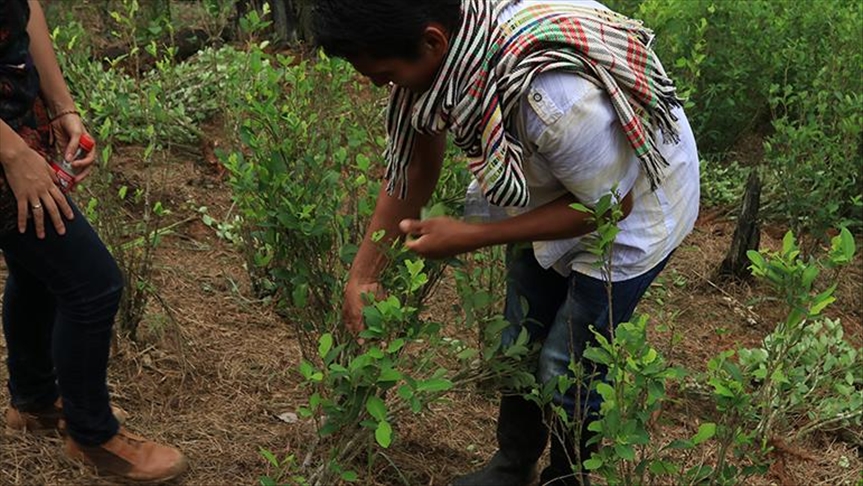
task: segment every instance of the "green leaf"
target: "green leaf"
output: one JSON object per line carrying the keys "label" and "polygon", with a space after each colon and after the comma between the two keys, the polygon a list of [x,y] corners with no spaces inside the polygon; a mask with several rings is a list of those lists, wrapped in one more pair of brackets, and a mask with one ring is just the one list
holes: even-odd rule
{"label": "green leaf", "polygon": [[354,482],[358,480],[358,474],[354,471],[344,471],[341,475],[341,479],[347,482]]}
{"label": "green leaf", "polygon": [[432,218],[441,217],[446,215],[446,204],[439,202],[430,207],[423,207],[421,211],[421,220],[424,220]]}
{"label": "green leaf", "polygon": [[595,456],[583,462],[584,469],[591,471],[599,469],[603,464],[603,460],[600,458]]}
{"label": "green leaf", "polygon": [[385,420],[380,422],[375,432],[375,438],[377,442],[380,446],[384,448],[388,448],[391,444],[392,440],[392,430],[391,425]]}
{"label": "green leaf", "polygon": [[363,172],[367,172],[370,167],[371,163],[370,158],[363,154],[357,154],[356,159],[357,167]]}
{"label": "green leaf", "polygon": [[324,333],[321,337],[319,341],[319,347],[318,351],[321,358],[325,358],[329,352],[332,348],[333,344],[333,335],[329,333]]}
{"label": "green leaf", "polygon": [[403,385],[398,388],[397,392],[400,398],[407,401],[413,398],[414,394],[413,390],[407,385]]}
{"label": "green leaf", "polygon": [[424,261],[420,259],[415,261],[411,260],[407,260],[403,263],[408,270],[410,275],[413,277],[417,276],[423,269],[425,265]]}
{"label": "green leaf", "polygon": [[806,268],[803,273],[801,280],[801,284],[806,290],[810,289],[812,284],[819,274],[820,270],[817,266],[811,265]]}
{"label": "green leaf", "polygon": [[390,367],[382,369],[377,381],[380,383],[386,383],[393,382],[397,381],[402,378],[402,373],[397,370]]}
{"label": "green leaf", "polygon": [[782,252],[785,255],[789,255],[793,253],[797,249],[796,242],[794,235],[792,231],[788,231],[783,237]]}
{"label": "green leaf", "polygon": [[372,417],[379,421],[385,421],[386,417],[387,411],[386,405],[382,399],[376,396],[370,396],[366,402],[366,409]]}
{"label": "green leaf", "polygon": [[789,383],[788,379],[784,373],[781,368],[777,368],[773,373],[770,378],[774,383]]}
{"label": "green leaf", "polygon": [[598,347],[589,347],[584,351],[583,355],[585,358],[596,363],[608,365],[612,364],[613,358],[610,353],[603,349]]}
{"label": "green leaf", "polygon": [[833,257],[836,263],[843,263],[850,262],[856,252],[856,246],[852,233],[846,228],[842,228],[839,235],[832,239]]}
{"label": "green leaf", "polygon": [[710,384],[714,387],[714,391],[717,395],[728,398],[733,398],[735,395],[733,391],[731,390],[724,384],[718,380],[710,380]]}
{"label": "green leaf", "polygon": [[423,392],[430,393],[444,391],[448,390],[452,388],[453,384],[450,380],[446,379],[432,379],[419,382],[416,388],[418,392]]}
{"label": "green leaf", "polygon": [[597,391],[604,399],[608,400],[614,397],[615,391],[613,387],[607,383],[603,382],[599,382],[596,386]]}
{"label": "green leaf", "polygon": [[272,452],[268,450],[263,448],[259,448],[260,455],[264,457],[271,465],[278,468],[280,465],[279,461],[276,457]]}
{"label": "green leaf", "polygon": [[669,444],[666,448],[676,450],[686,450],[691,449],[695,446],[691,440],[681,439],[676,439]]}
{"label": "green leaf", "polygon": [[809,311],[811,316],[815,316],[819,314],[828,306],[836,300],[836,298],[832,296],[836,289],[838,284],[834,284],[813,299],[813,304]]}
{"label": "green leaf", "polygon": [[658,475],[677,475],[680,469],[676,464],[666,461],[659,460],[651,462],[649,469],[651,473]]}
{"label": "green leaf", "polygon": [[387,349],[387,354],[392,354],[398,351],[404,346],[406,342],[405,340],[400,338],[401,339],[397,339],[390,343]]}
{"label": "green leaf", "polygon": [[762,255],[758,251],[750,250],[747,252],[747,256],[753,265],[756,269],[763,269],[765,265],[765,261]]}
{"label": "green leaf", "polygon": [[299,366],[299,370],[303,377],[308,380],[314,372],[314,367],[310,363],[306,361],[302,361]]}
{"label": "green leaf", "polygon": [[635,453],[634,449],[631,445],[625,444],[614,444],[614,450],[617,456],[621,459],[628,461],[633,461],[635,458]]}
{"label": "green leaf", "polygon": [[649,364],[655,361],[658,356],[658,355],[657,351],[653,348],[649,348],[646,355],[643,359],[643,363],[645,364]]}
{"label": "green leaf", "polygon": [[697,433],[692,437],[692,442],[697,445],[702,443],[710,439],[715,436],[716,430],[716,424],[707,422],[700,425]]}
{"label": "green leaf", "polygon": [[586,214],[593,214],[593,211],[584,205],[580,203],[574,203],[570,205],[570,207],[575,210]]}

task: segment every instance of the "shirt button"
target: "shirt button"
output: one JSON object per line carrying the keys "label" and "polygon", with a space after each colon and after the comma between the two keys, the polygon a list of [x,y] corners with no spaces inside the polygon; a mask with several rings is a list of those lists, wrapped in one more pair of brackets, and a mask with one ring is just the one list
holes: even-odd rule
{"label": "shirt button", "polygon": [[534,101],[539,102],[541,102],[543,98],[541,94],[539,93],[534,93],[533,96]]}

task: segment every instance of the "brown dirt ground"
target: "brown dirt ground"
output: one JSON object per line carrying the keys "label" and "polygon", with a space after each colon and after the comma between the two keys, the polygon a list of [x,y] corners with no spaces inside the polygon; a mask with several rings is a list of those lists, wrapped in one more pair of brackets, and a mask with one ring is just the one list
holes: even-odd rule
{"label": "brown dirt ground", "polygon": [[[152,302],[145,317],[140,343],[120,340],[110,365],[109,380],[114,401],[130,413],[129,428],[179,447],[190,457],[191,471],[176,484],[201,485],[253,484],[269,470],[258,449],[266,448],[281,456],[293,452],[302,457],[315,432],[309,422],[285,423],[276,416],[298,410],[305,394],[298,386],[298,345],[290,324],[277,316],[267,302],[255,300],[240,254],[197,217],[164,239],[157,255],[153,279],[162,303]],[[720,350],[740,345],[754,346],[782,315],[775,304],[756,297],[766,294],[761,284],[712,282],[711,276],[730,240],[734,224],[705,214],[697,227],[645,299],[640,311],[650,314],[656,330],[653,340],[672,362],[697,371]],[[479,465],[494,452],[495,404],[477,394],[463,393],[450,395],[449,402],[436,404],[420,417],[398,425],[399,440],[372,477],[365,476],[363,483],[377,485],[401,484],[399,474],[412,484],[445,485],[453,476]],[[829,434],[812,436],[786,449],[768,476],[750,482],[759,485],[825,485],[854,484],[863,470],[863,452]],[[62,458],[60,438],[0,437],[0,484],[115,484]],[[161,193],[174,221],[188,219],[203,205],[216,220],[224,220],[232,208],[228,190],[204,156],[181,152],[165,167]],[[840,275],[839,303],[831,310],[845,324],[848,337],[858,346],[863,342],[863,259],[858,259],[854,266]],[[699,404],[682,398],[665,410],[659,435],[671,437],[694,433],[707,411]],[[432,311],[446,316],[456,301],[446,281],[436,292]],[[119,151],[119,169],[134,179],[137,173],[134,150]],[[777,248],[781,231],[765,231],[763,246]],[[0,404],[9,401],[5,387],[0,390]],[[0,382],[6,379],[6,367],[0,367]],[[0,342],[0,356],[6,353]]]}

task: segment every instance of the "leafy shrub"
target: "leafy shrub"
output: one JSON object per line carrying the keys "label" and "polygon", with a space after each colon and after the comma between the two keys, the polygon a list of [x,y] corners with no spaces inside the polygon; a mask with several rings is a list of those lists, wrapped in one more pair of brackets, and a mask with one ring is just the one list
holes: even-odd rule
{"label": "leafy shrub", "polygon": [[824,8],[814,8],[812,3],[791,1],[755,0],[746,2],[703,0],[644,0],[637,14],[657,33],[657,51],[671,72],[678,74],[677,66],[693,59],[692,48],[703,41],[704,49],[698,76],[692,94],[695,107],[689,114],[702,149],[707,153],[724,152],[731,148],[743,133],[765,127],[770,118],[770,86],[775,84],[802,87],[812,86],[823,66],[830,66],[831,76],[830,85],[843,92],[860,92],[859,67],[863,50],[859,42],[859,27],[861,20],[861,5],[855,2],[822,2]]}
{"label": "leafy shrub", "polygon": [[[821,238],[826,230],[834,226],[858,226],[863,224],[863,187],[858,170],[863,162],[863,128],[860,121],[863,95],[859,67],[863,61],[863,46],[859,41],[859,27],[863,21],[863,8],[859,2],[797,2],[790,0],[717,1],[713,0],[644,0],[635,8],[635,2],[618,0],[620,9],[644,20],[657,33],[656,50],[678,83],[679,93],[688,98],[688,114],[704,157],[713,161],[734,148],[743,135],[754,132],[766,137],[765,208],[769,217],[790,221],[796,234],[812,233]],[[725,202],[735,197],[737,191],[726,192],[719,184],[705,185],[705,203]],[[706,182],[715,181],[709,173]]]}
{"label": "leafy shrub", "polygon": [[842,229],[839,235],[833,238],[830,253],[820,260],[805,261],[792,233],[785,235],[782,250],[765,258],[757,252],[750,252],[753,274],[764,279],[774,287],[789,311],[788,319],[779,323],[774,331],[764,339],[762,348],[740,351],[742,369],[760,385],[757,394],[761,411],[757,431],[763,441],[769,434],[786,433],[792,429],[791,421],[803,419],[809,423],[799,429],[798,435],[831,425],[863,423],[863,356],[843,340],[841,323],[824,317],[823,312],[834,300],[835,283],[819,290],[817,282],[822,267],[834,269],[852,262],[856,249],[853,237],[847,229]]}
{"label": "leafy shrub", "polygon": [[825,66],[811,88],[798,90],[789,85],[772,87],[771,104],[775,113],[773,125],[775,131],[765,142],[765,161],[769,171],[768,187],[770,191],[765,209],[768,214],[789,220],[793,231],[798,235],[811,234],[817,238],[826,239],[827,230],[835,226],[859,227],[863,222],[862,205],[863,193],[863,180],[860,176],[860,169],[863,165],[863,138],[863,93],[843,91],[829,84],[829,70]]}
{"label": "leafy shrub", "polygon": [[701,196],[702,204],[709,207],[732,207],[738,204],[742,198],[748,174],[747,169],[734,162],[724,163],[717,161],[702,159],[700,166]]}
{"label": "leafy shrub", "polygon": [[[127,56],[102,62],[91,60],[93,53],[86,41],[87,36],[79,22],[70,22],[63,28],[54,29],[53,37],[58,49],[58,59],[80,108],[91,124],[99,127],[107,125],[105,134],[118,142],[146,144],[150,137],[146,127],[152,123],[160,148],[174,144],[196,144],[203,133],[199,127],[202,122],[222,112],[225,106],[224,93],[229,82],[240,82],[233,77],[244,53],[228,46],[217,49],[207,47],[184,63],[174,63],[175,48],[151,43],[140,47],[133,43]],[[153,69],[139,74],[134,68],[132,74],[122,66],[140,54],[141,48],[159,60]]]}
{"label": "leafy shrub", "polygon": [[[761,348],[724,351],[709,361],[707,374],[695,376],[690,388],[697,390],[710,387],[718,415],[715,422],[702,422],[694,436],[662,443],[652,432],[652,423],[669,397],[666,389],[687,374],[684,369],[671,367],[647,341],[647,319],[643,317],[618,326],[613,337],[594,332],[598,345],[587,349],[584,357],[607,367],[607,382],[588,377],[578,362],[571,363],[571,376],[562,376],[525,396],[546,405],[552,393],[587,383],[604,399],[598,417],[587,426],[594,435],[589,442],[605,445],[589,457],[576,458],[572,465],[575,475],[582,469],[601,475],[608,484],[737,484],[756,474],[765,474],[769,462],[770,440],[797,431],[792,440],[813,431],[846,426],[859,426],[863,421],[863,353],[843,340],[842,324],[823,317],[823,312],[834,300],[835,283],[822,289],[818,278],[824,268],[836,270],[852,261],[857,247],[849,230],[844,227],[832,241],[828,256],[805,261],[791,231],[784,237],[782,251],[766,255],[753,251],[749,253],[753,274],[768,281],[789,313],[764,340]],[[616,235],[620,209],[608,195],[595,209],[574,205],[593,220],[599,229],[590,250],[597,258],[597,263],[607,274],[611,267],[609,249]],[[563,423],[579,444],[581,426],[558,406],[552,407],[556,419]],[[716,448],[715,461],[709,464],[697,450],[707,446]]]}
{"label": "leafy shrub", "polygon": [[[80,45],[86,37],[80,24],[72,22],[65,29],[54,29],[53,36],[59,62],[72,92],[92,131],[97,134],[101,147],[101,168],[85,184],[89,197],[83,210],[116,260],[123,273],[125,289],[117,316],[120,330],[135,340],[148,302],[154,291],[151,281],[153,258],[161,237],[167,230],[158,226],[169,211],[153,198],[152,187],[156,175],[151,164],[159,149],[164,147],[168,137],[175,132],[175,120],[160,102],[165,93],[163,83],[143,82],[114,68],[105,69],[98,63],[91,62],[89,49]],[[118,183],[111,168],[114,146],[119,142],[135,140],[145,146],[142,155],[142,166],[146,168],[141,186],[133,189]],[[134,14],[138,4],[133,0],[128,0],[123,4],[126,10],[110,13],[119,25],[116,35],[126,35],[134,39]],[[169,49],[154,70],[164,77],[170,77],[173,72]],[[130,221],[123,205],[130,204],[140,208],[140,214]],[[149,44],[148,49],[155,58],[160,53],[155,44]],[[131,45],[133,55],[140,48],[134,41]],[[86,193],[79,188],[78,194]]]}
{"label": "leafy shrub", "polygon": [[[309,61],[264,54],[260,44],[252,45],[234,75],[244,82],[229,85],[226,122],[237,129],[236,149],[220,154],[230,173],[230,184],[241,219],[239,235],[256,291],[270,296],[297,330],[304,358],[299,368],[310,398],[300,414],[315,420],[320,441],[312,445],[307,464],[283,463],[264,483],[299,474],[310,484],[329,484],[338,479],[355,480],[354,460],[368,451],[390,447],[395,437],[394,423],[403,413],[418,413],[452,387],[474,379],[483,372],[475,362],[479,353],[462,340],[442,336],[440,324],[420,318],[426,298],[444,271],[445,264],[425,262],[397,247],[387,250],[391,256],[382,284],[388,295],[378,300],[372,299],[364,311],[366,328],[359,336],[366,341],[362,347],[342,330],[340,315],[345,278],[372,213],[384,168],[371,160],[383,151],[383,93],[360,82],[347,62],[320,57]],[[458,205],[464,176],[464,171],[448,171],[439,184],[430,213],[440,213]],[[263,25],[263,20],[246,19],[250,30]]]}

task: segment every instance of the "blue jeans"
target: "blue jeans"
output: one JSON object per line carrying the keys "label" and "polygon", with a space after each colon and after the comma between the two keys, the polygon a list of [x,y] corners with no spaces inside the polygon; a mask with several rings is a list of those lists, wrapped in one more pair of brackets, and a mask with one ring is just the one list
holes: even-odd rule
{"label": "blue jeans", "polygon": [[[605,379],[606,370],[601,366],[583,358],[583,352],[590,345],[597,345],[591,326],[606,336],[610,336],[608,314],[610,309],[606,286],[603,281],[575,272],[565,278],[552,269],[543,269],[536,260],[531,245],[511,245],[507,252],[507,290],[505,316],[511,325],[503,332],[502,341],[505,346],[514,342],[523,328],[527,328],[532,342],[542,342],[536,378],[544,383],[566,374],[572,375],[570,368],[571,357],[582,364],[586,378],[581,386],[575,386],[563,394],[555,392],[554,403],[563,407],[571,417],[581,417],[589,421],[598,414],[602,399],[596,391],[591,391],[590,380]],[[669,257],[643,275],[624,281],[614,282],[612,286],[612,316],[613,326],[630,319],[637,304],[651,283],[666,265]]]}
{"label": "blue jeans", "polygon": [[9,389],[13,406],[21,411],[36,412],[48,409],[61,396],[69,435],[80,444],[89,446],[100,445],[116,434],[119,426],[110,409],[106,377],[113,323],[122,292],[123,280],[115,261],[83,215],[72,205],[76,218],[65,222],[66,234],[62,237],[46,221],[46,238],[41,240],[36,237],[32,219],[24,235],[15,230],[0,237],[0,245],[9,271],[3,298],[3,326],[8,352]]}

